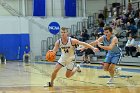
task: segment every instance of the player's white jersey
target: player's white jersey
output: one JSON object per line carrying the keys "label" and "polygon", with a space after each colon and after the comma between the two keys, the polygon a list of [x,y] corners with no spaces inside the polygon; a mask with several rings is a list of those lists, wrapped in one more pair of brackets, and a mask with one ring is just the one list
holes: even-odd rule
{"label": "player's white jersey", "polygon": [[61,57],[66,57],[67,58],[75,56],[74,55],[75,50],[73,46],[72,47],[71,37],[68,37],[68,42],[65,44],[63,44],[61,39],[59,39],[59,40],[61,51],[62,55],[61,53]]}

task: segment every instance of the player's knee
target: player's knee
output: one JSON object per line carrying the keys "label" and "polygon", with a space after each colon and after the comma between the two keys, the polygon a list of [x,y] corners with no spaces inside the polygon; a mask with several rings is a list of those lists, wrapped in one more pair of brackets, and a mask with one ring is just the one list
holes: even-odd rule
{"label": "player's knee", "polygon": [[104,68],[104,71],[108,71],[108,69],[106,68]]}
{"label": "player's knee", "polygon": [[71,73],[72,72],[66,72],[65,76],[68,78],[70,78],[72,76]]}
{"label": "player's knee", "polygon": [[66,77],[69,78],[72,76],[66,74]]}
{"label": "player's knee", "polygon": [[108,67],[104,66],[103,70],[104,68],[104,71],[108,71]]}
{"label": "player's knee", "polygon": [[109,72],[112,73],[114,72],[114,69],[109,69]]}

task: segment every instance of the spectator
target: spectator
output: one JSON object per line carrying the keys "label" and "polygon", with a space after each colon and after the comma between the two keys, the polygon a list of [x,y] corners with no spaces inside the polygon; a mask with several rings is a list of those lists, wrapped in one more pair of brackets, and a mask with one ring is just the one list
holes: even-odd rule
{"label": "spectator", "polygon": [[30,50],[28,44],[27,46],[26,44],[25,49],[23,56],[23,62],[27,63],[27,65],[30,61],[30,52],[29,54]]}
{"label": "spectator", "polygon": [[136,57],[140,56],[140,42],[139,42],[136,47],[137,49],[137,51],[135,55],[133,56]]}
{"label": "spectator", "polygon": [[105,24],[103,20],[101,19],[98,20],[99,24],[99,27],[104,27]]}
{"label": "spectator", "polygon": [[103,29],[103,28],[105,24],[103,20],[99,19],[98,21],[99,23],[98,24],[99,26],[95,33],[96,38],[101,37],[99,36],[103,35],[104,30]]}
{"label": "spectator", "polygon": [[122,13],[124,14],[127,14],[127,10],[124,6],[123,9]]}
{"label": "spectator", "polygon": [[137,24],[137,29],[140,29],[140,18]]}
{"label": "spectator", "polygon": [[26,52],[24,52],[23,59],[23,63],[24,61],[27,65],[30,61],[30,54]]}
{"label": "spectator", "polygon": [[139,29],[138,22],[140,22],[140,19],[136,18],[134,19],[136,24],[137,29]]}
{"label": "spectator", "polygon": [[137,7],[136,12],[134,16],[135,18],[139,18],[140,14],[139,16],[140,10],[140,8],[139,10]]}
{"label": "spectator", "polygon": [[105,19],[103,13],[101,11],[98,16],[99,21],[100,19],[103,20]]}
{"label": "spectator", "polygon": [[119,18],[117,18],[116,21],[116,26],[113,30],[113,32],[116,36],[117,37],[119,38],[122,32],[121,23],[122,25],[122,20]]}
{"label": "spectator", "polygon": [[88,48],[84,50],[84,52],[83,59],[84,63],[90,63],[91,61],[91,56],[95,54],[92,50],[93,49]]}
{"label": "spectator", "polygon": [[81,33],[81,38],[82,36],[81,41],[85,42],[85,41],[89,40],[89,36],[88,32],[86,28],[83,28],[83,31]]}
{"label": "spectator", "polygon": [[133,52],[136,51],[135,42],[135,40],[133,36],[130,36],[126,44],[125,50],[126,52],[126,56],[131,56],[129,55],[133,56]]}
{"label": "spectator", "polygon": [[135,25],[136,24],[134,18],[133,19],[132,15],[129,14],[128,19],[127,17],[127,22],[131,22],[129,23]]}
{"label": "spectator", "polygon": [[137,32],[137,27],[135,25],[131,24],[129,23],[131,22],[127,22],[127,29],[126,36],[129,37],[131,33],[131,36],[135,36]]}
{"label": "spectator", "polygon": [[115,6],[113,9],[113,17],[116,18],[117,16],[117,10]]}
{"label": "spectator", "polygon": [[115,29],[117,24],[116,19],[112,19],[110,26],[114,29]]}
{"label": "spectator", "polygon": [[2,64],[6,64],[6,59],[4,55],[2,54],[0,54],[0,63]]}

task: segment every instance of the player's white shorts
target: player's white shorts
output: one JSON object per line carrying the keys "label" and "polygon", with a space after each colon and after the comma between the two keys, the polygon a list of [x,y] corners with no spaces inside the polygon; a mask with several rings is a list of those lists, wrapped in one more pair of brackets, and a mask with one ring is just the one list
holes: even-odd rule
{"label": "player's white shorts", "polygon": [[73,70],[75,63],[73,60],[74,60],[74,57],[60,57],[60,60],[59,58],[58,63],[65,67],[69,70]]}

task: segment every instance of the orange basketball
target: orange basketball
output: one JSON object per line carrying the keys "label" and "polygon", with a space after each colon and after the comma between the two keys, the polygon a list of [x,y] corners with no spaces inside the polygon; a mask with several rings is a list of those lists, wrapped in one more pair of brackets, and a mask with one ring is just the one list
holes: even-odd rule
{"label": "orange basketball", "polygon": [[49,50],[46,54],[46,60],[50,62],[54,62],[56,58],[56,56],[54,52]]}

